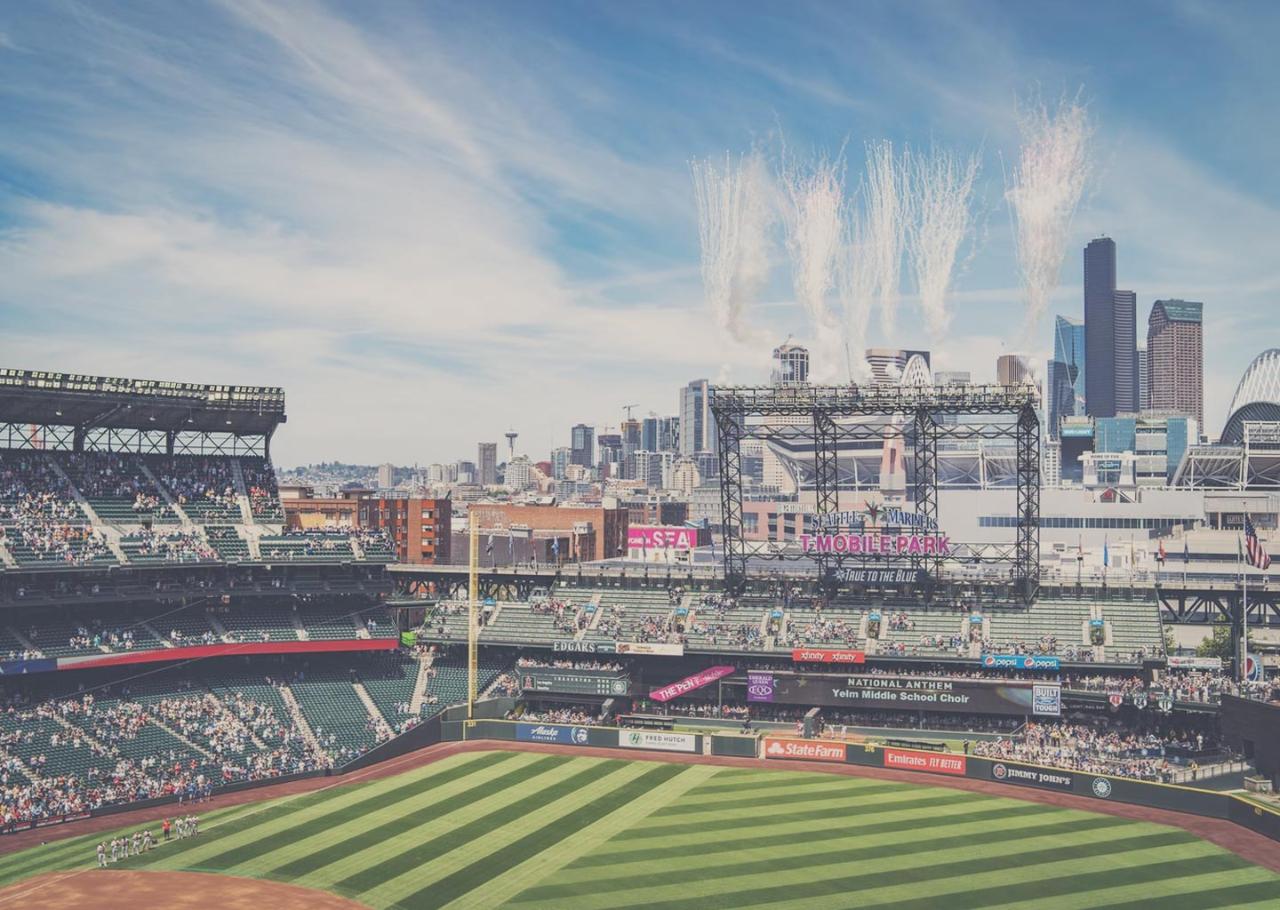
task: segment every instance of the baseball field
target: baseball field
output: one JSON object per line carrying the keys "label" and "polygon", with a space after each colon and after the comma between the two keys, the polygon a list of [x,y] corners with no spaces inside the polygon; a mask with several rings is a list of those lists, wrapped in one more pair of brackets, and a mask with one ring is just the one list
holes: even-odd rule
{"label": "baseball field", "polygon": [[[1280,906],[1280,876],[1178,828],[939,786],[810,772],[682,764],[530,752],[482,751],[457,754],[397,776],[203,813],[200,833],[98,871],[93,848],[106,834],[76,837],[0,858],[0,907],[101,905],[147,907],[205,906],[326,907],[349,901],[372,908],[511,907],[521,910],[665,910],[669,908],[950,908],[1208,908]],[[233,899],[218,882],[241,888]]]}

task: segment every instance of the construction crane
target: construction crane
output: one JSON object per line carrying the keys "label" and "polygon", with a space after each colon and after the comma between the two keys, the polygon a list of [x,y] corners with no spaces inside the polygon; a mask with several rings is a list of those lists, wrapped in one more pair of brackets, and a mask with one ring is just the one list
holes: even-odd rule
{"label": "construction crane", "polygon": [[636,404],[628,404],[621,407],[627,412],[627,420],[630,422],[632,419],[632,413],[634,409],[640,405]]}

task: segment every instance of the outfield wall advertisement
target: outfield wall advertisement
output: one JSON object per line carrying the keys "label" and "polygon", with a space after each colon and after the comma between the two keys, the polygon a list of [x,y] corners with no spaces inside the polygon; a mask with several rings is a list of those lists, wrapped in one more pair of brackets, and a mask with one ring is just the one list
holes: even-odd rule
{"label": "outfield wall advertisement", "polygon": [[661,731],[617,729],[617,745],[622,748],[693,753],[698,751],[698,737],[693,734],[684,734]]}
{"label": "outfield wall advertisement", "polygon": [[871,675],[797,675],[775,674],[771,701],[782,704],[795,704],[843,708],[873,708],[1046,716],[1058,716],[1061,712],[1061,687],[1057,684],[1010,681],[961,680],[921,677],[891,677]]}
{"label": "outfield wall advertisement", "polygon": [[828,762],[845,762],[848,754],[847,744],[816,739],[802,739],[771,737],[766,737],[763,742],[763,756],[767,759],[781,759]]}
{"label": "outfield wall advertisement", "polygon": [[908,749],[886,747],[881,750],[884,768],[915,771],[956,776],[966,776],[967,756],[947,753],[919,751]]}
{"label": "outfield wall advertisement", "polygon": [[1018,784],[1063,792],[1073,792],[1075,788],[1075,774],[1070,771],[1021,764],[1012,762],[997,761],[990,764],[989,773],[991,779],[1003,783]]}

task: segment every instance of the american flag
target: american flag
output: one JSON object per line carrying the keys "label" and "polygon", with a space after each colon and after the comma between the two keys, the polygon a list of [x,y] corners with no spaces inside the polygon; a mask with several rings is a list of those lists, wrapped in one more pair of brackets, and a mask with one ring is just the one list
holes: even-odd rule
{"label": "american flag", "polygon": [[1256,530],[1250,518],[1245,516],[1245,544],[1247,560],[1251,566],[1265,571],[1269,568],[1271,561],[1269,556],[1263,547],[1257,535]]}

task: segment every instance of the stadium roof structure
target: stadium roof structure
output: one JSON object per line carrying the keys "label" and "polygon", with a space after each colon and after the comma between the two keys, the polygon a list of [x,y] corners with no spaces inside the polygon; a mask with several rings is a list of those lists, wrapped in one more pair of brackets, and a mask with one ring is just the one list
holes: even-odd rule
{"label": "stadium roof structure", "polygon": [[[12,448],[135,448],[150,451],[248,452],[262,455],[275,429],[286,421],[284,389],[274,387],[215,385],[6,369],[0,369],[0,445]],[[226,445],[226,440],[238,440],[247,444]]]}
{"label": "stadium roof structure", "polygon": [[1227,445],[1241,445],[1244,441],[1244,424],[1248,421],[1280,421],[1280,348],[1273,348],[1262,352],[1251,363],[1242,376],[1227,412],[1228,416],[1219,441]]}

